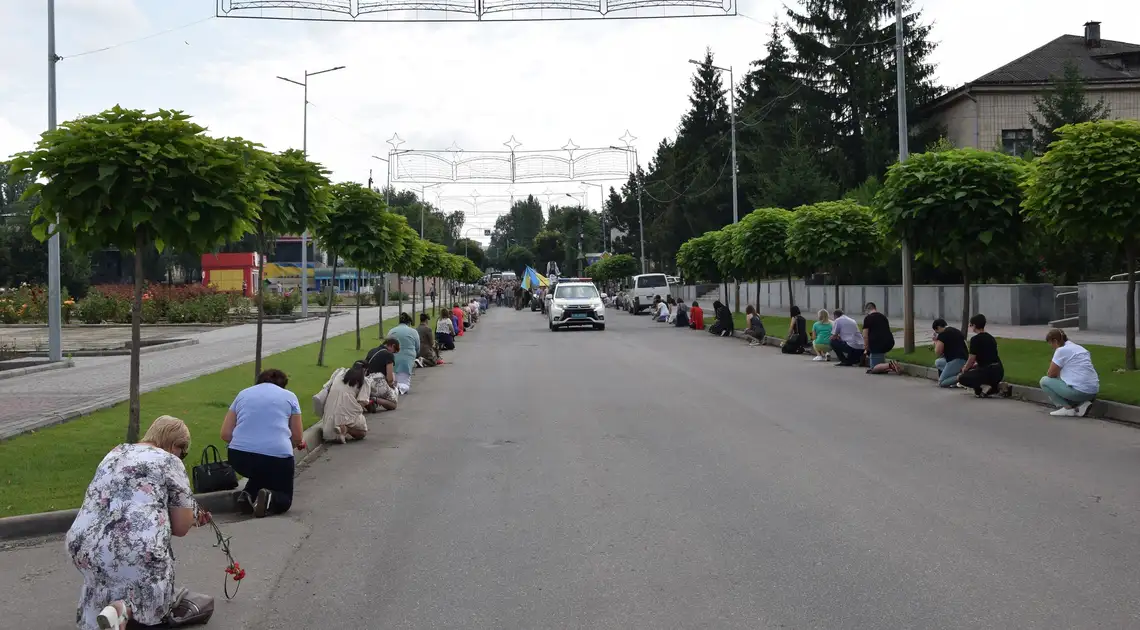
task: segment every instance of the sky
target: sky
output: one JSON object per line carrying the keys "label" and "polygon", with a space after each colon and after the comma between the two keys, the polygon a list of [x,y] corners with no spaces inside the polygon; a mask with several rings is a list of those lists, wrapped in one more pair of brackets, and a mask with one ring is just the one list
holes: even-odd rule
{"label": "sky", "polygon": [[[386,165],[370,156],[386,156],[393,133],[405,141],[401,149],[499,150],[513,136],[524,150],[558,149],[571,140],[582,148],[615,145],[628,129],[644,165],[662,138],[673,136],[687,105],[693,66],[686,62],[712,48],[717,65],[733,67],[738,81],[750,62],[762,57],[774,18],[785,16],[781,0],[740,0],[737,16],[693,19],[486,23],[323,23],[215,18],[215,0],[56,0],[56,7],[58,112],[60,122],[118,105],[131,108],[184,110],[217,136],[242,136],[275,151],[302,145],[302,88],[277,79],[278,75],[300,80],[305,72],[343,65],[346,69],[310,78],[308,146],[310,157],[328,167],[335,181],[384,181]],[[1063,34],[1081,34],[1085,21],[1101,21],[1103,38],[1140,43],[1140,2],[1126,0],[916,0],[926,22],[933,24],[938,83],[957,87]],[[47,0],[0,0],[0,107],[0,158],[32,147],[47,124]],[[486,241],[482,233],[509,205],[510,195],[550,193],[553,203],[572,203],[567,192],[597,210],[601,190],[571,182],[526,185],[450,184],[427,190],[427,199],[449,210],[466,211],[468,236]]]}

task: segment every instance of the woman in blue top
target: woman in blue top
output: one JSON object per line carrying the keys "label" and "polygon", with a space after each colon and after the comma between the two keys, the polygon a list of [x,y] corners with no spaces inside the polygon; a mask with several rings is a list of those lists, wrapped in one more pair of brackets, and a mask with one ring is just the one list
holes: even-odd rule
{"label": "woman in blue top", "polygon": [[411,380],[415,365],[415,360],[418,355],[420,346],[419,332],[411,326],[412,322],[411,316],[407,313],[401,313],[399,317],[399,324],[390,330],[387,337],[399,341],[399,350],[396,354],[394,369],[397,390],[401,396],[410,392]]}
{"label": "woman in blue top", "polygon": [[228,459],[235,470],[247,479],[243,499],[252,502],[255,517],[283,513],[289,510],[292,502],[294,470],[294,449],[305,449],[300,406],[296,395],[286,389],[288,378],[282,370],[268,369],[261,373],[256,384],[239,392],[226,415],[221,430],[221,439],[228,444]]}

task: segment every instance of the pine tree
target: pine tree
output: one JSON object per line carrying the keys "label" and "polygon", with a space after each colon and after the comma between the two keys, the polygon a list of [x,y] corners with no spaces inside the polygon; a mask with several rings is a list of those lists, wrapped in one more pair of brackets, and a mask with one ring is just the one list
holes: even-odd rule
{"label": "pine tree", "polygon": [[[897,99],[895,85],[895,37],[894,0],[801,0],[802,12],[789,8],[787,13],[794,27],[787,32],[795,54],[796,76],[803,82],[806,106],[824,112],[833,129],[827,145],[835,149],[827,161],[837,172],[841,185],[846,189],[857,185],[869,176],[882,174],[897,155]],[[935,45],[928,40],[930,26],[920,23],[920,12],[911,10],[912,1],[904,2],[906,38],[906,75],[909,119],[912,129],[926,122],[915,115],[918,107],[934,99],[938,92],[933,76],[934,68],[928,58]]]}
{"label": "pine tree", "polygon": [[1056,140],[1055,130],[1065,125],[1103,120],[1109,116],[1111,110],[1102,97],[1096,104],[1090,104],[1087,98],[1084,81],[1077,66],[1068,60],[1064,66],[1063,76],[1059,79],[1054,80],[1053,86],[1040,97],[1033,98],[1038,114],[1030,113],[1029,117],[1034,133],[1034,152],[1038,155],[1043,155],[1051,143]]}

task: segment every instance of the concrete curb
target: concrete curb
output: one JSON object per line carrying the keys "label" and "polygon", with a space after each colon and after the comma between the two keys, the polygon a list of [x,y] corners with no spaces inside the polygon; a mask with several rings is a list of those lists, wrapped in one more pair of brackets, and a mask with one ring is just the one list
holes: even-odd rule
{"label": "concrete curb", "polygon": [[[1096,400],[1090,408],[1087,417],[1089,418],[1106,420],[1140,427],[1140,407],[1125,404],[1112,401]],[[1040,388],[1008,383],[1003,383],[1011,390],[1010,398],[1049,407],[1054,407],[1047,395]],[[938,381],[939,372],[936,368],[898,361],[904,374],[933,381]],[[783,340],[768,335],[764,340],[764,345],[780,347]],[[744,333],[735,330],[733,337],[742,338]]]}
{"label": "concrete curb", "polygon": [[[65,533],[69,529],[77,514],[79,509],[70,509],[57,511],[0,518],[0,541],[11,541],[30,537]],[[209,493],[195,494],[195,499],[202,507],[211,512],[221,514],[238,512],[233,494],[244,487],[245,480],[241,479],[237,489]],[[296,474],[300,473],[303,467],[309,465],[325,448],[318,423],[304,432],[304,439],[308,447],[305,451],[296,451]]]}
{"label": "concrete curb", "polygon": [[[129,356],[131,352],[129,348],[108,348],[110,349],[90,350],[78,350],[64,353],[70,357],[96,357]],[[182,339],[165,343],[154,344],[140,348],[140,355],[156,352],[186,347],[199,344],[199,340],[195,338],[189,339]],[[48,355],[44,354],[33,353],[29,356],[39,357]]]}
{"label": "concrete curb", "polygon": [[74,362],[70,359],[64,359],[63,361],[9,370],[0,371],[0,380],[28,375],[43,372],[74,367]]}

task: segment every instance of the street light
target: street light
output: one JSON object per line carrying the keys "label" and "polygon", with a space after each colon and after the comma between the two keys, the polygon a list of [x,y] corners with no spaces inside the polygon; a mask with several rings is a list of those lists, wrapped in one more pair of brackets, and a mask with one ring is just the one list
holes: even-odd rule
{"label": "street light", "polygon": [[[642,274],[646,273],[645,240],[644,239],[644,225],[642,209],[642,197],[643,183],[639,167],[635,173],[638,185],[637,188],[639,231],[641,270]],[[610,144],[610,149],[624,151],[633,155],[635,166],[638,166],[637,155],[636,149],[629,147],[618,147]]]}
{"label": "street light", "polygon": [[385,201],[386,205],[390,203],[390,197],[389,199],[390,191],[390,173],[389,160],[372,154],[371,158],[384,162],[386,165],[386,185],[384,190],[385,194]]}
{"label": "street light", "polygon": [[[710,68],[729,73],[729,86],[728,97],[730,108],[731,159],[732,163],[732,197],[733,219],[734,224],[739,221],[738,210],[737,163],[735,105],[735,86],[732,67],[724,68],[709,64]],[[739,282],[734,280],[735,300],[735,308],[739,311]],[[689,63],[700,66],[705,65],[690,58]]]}
{"label": "street light", "polygon": [[601,224],[602,238],[602,251],[603,253],[607,251],[606,244],[606,234],[604,218],[605,188],[602,184],[587,182],[578,182],[582,187],[595,186],[599,188],[599,211]]}
{"label": "street light", "polygon": [[[309,102],[307,98],[309,77],[331,72],[345,68],[345,66],[339,66],[315,72],[304,71],[304,78],[301,82],[278,75],[278,79],[303,87],[303,154],[307,159],[307,114]],[[301,236],[301,267],[301,307],[302,317],[308,317],[308,301],[307,292],[308,278],[307,274],[308,268],[307,252],[308,230],[304,230]]]}
{"label": "street light", "polygon": [[[577,259],[578,265],[578,277],[583,277],[583,262],[584,258],[583,247],[583,221],[585,209],[583,206],[579,215],[578,253]],[[574,196],[570,193],[565,193],[567,197],[574,199]],[[583,191],[583,197],[585,197],[585,193]]]}

